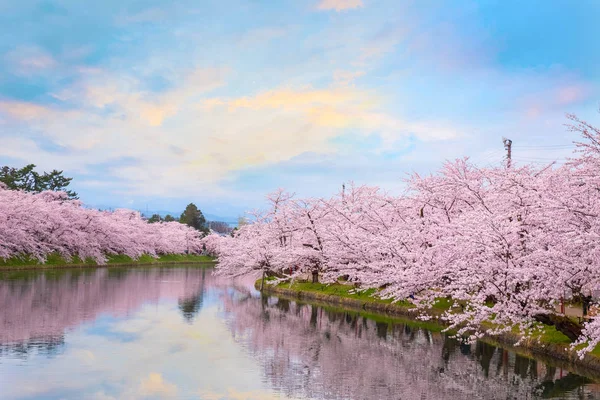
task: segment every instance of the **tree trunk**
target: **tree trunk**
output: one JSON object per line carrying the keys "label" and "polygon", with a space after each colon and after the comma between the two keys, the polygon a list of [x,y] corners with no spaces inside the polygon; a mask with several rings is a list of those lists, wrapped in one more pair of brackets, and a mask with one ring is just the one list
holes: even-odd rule
{"label": "tree trunk", "polygon": [[262,292],[264,287],[265,279],[265,270],[263,269],[262,273],[262,277],[260,289],[260,292]]}
{"label": "tree trunk", "polygon": [[590,296],[582,296],[582,313],[584,317],[587,316],[587,315],[589,311],[589,307],[592,301],[592,297]]}
{"label": "tree trunk", "polygon": [[314,270],[312,272],[312,283],[319,283],[318,278],[318,271]]}
{"label": "tree trunk", "polygon": [[559,315],[551,314],[539,314],[534,316],[535,320],[542,323],[546,325],[555,326],[555,328],[566,336],[572,341],[574,341],[581,335],[582,331],[582,327],[578,324],[567,317]]}

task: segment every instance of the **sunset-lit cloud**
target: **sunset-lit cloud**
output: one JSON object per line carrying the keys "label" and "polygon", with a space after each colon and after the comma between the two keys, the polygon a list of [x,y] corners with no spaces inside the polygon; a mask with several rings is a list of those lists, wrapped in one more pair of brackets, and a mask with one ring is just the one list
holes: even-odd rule
{"label": "sunset-lit cloud", "polygon": [[[457,132],[452,128],[407,121],[387,114],[382,109],[386,102],[376,92],[343,85],[335,85],[336,77],[332,77],[332,86],[320,89],[309,87],[283,87],[237,98],[223,97],[207,97],[210,92],[226,84],[223,71],[218,69],[196,69],[184,75],[181,82],[165,91],[154,93],[141,91],[135,78],[116,80],[105,74],[85,76],[62,91],[60,98],[66,101],[77,97],[81,105],[76,111],[27,103],[0,103],[0,112],[16,120],[15,124],[44,129],[44,136],[58,145],[78,152],[69,159],[76,164],[101,162],[108,151],[112,158],[133,157],[139,161],[134,165],[108,167],[108,173],[121,180],[130,182],[129,191],[163,195],[171,191],[185,191],[186,182],[213,187],[232,173],[250,167],[276,164],[306,153],[336,154],[337,145],[331,139],[344,136],[347,129],[358,129],[366,135],[376,135],[382,138],[382,145],[390,146],[413,135],[424,140],[446,140],[456,136]],[[9,144],[3,151],[6,156],[21,156],[16,147]],[[62,155],[42,151],[48,160],[59,159]],[[77,135],[68,134],[77,131]]]}
{"label": "sunset-lit cloud", "polygon": [[7,101],[0,101],[0,113],[9,118],[25,121],[44,118],[51,115],[52,111],[47,107],[28,102],[5,100]]}
{"label": "sunset-lit cloud", "polygon": [[173,384],[165,381],[160,373],[150,373],[147,377],[142,380],[139,389],[139,394],[144,397],[151,396],[170,397],[174,397],[177,393],[177,387]]}
{"label": "sunset-lit cloud", "polygon": [[316,7],[320,10],[331,10],[340,11],[358,8],[363,7],[364,5],[362,0],[321,0]]}

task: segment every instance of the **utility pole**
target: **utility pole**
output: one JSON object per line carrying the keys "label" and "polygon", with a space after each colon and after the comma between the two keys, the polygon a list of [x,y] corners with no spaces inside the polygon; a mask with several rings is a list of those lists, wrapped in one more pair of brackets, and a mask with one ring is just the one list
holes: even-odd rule
{"label": "utility pole", "polygon": [[505,149],[506,151],[507,149],[507,165],[509,169],[511,167],[512,145],[512,140],[509,139],[504,137],[502,138]]}

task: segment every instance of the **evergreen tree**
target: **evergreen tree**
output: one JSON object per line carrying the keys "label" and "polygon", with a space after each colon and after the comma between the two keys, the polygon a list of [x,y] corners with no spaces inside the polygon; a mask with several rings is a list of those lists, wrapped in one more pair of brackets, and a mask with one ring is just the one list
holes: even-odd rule
{"label": "evergreen tree", "polygon": [[4,183],[10,190],[19,190],[37,193],[47,190],[58,191],[62,191],[66,193],[70,199],[77,199],[77,193],[66,189],[72,179],[63,176],[63,171],[53,170],[49,173],[45,172],[40,174],[34,170],[35,164],[30,164],[22,168],[18,169],[7,166],[0,167],[0,182]]}
{"label": "evergreen tree", "polygon": [[148,220],[149,224],[150,223],[160,222],[162,220],[159,214],[153,214]]}
{"label": "evergreen tree", "polygon": [[179,221],[180,223],[185,224],[195,229],[203,232],[208,234],[208,229],[206,225],[206,219],[202,213],[195,204],[191,203],[187,205],[185,211],[181,215]]}

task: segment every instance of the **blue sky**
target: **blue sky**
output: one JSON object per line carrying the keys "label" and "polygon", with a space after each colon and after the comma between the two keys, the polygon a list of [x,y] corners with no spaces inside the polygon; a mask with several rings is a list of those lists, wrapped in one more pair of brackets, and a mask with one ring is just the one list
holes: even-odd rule
{"label": "blue sky", "polygon": [[443,161],[467,155],[482,165],[502,161],[502,135],[512,138],[515,161],[540,163],[568,156],[573,135],[565,130],[564,112],[574,113],[593,122],[599,121],[600,88],[599,1],[593,0],[568,1],[410,0],[176,1],[0,1],[0,164],[19,166],[34,162],[42,169],[64,169],[84,202],[93,205],[179,211],[191,200],[208,213],[234,217],[247,209],[262,206],[265,194],[281,186],[302,196],[329,196],[345,182],[369,183],[396,192],[407,173],[435,171]]}

